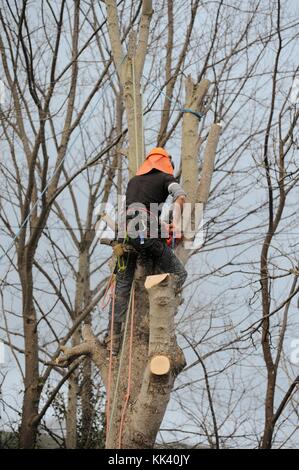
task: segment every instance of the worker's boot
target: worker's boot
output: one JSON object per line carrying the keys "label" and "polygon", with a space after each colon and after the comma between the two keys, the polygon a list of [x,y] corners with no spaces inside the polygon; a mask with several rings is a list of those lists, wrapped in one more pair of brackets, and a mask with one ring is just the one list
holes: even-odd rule
{"label": "worker's boot", "polygon": [[113,326],[113,331],[111,335],[111,324],[109,320],[109,322],[108,331],[104,339],[104,342],[109,353],[109,355],[112,350],[112,355],[116,356],[118,353],[120,348],[122,336],[121,332],[122,328],[122,323],[116,322]]}

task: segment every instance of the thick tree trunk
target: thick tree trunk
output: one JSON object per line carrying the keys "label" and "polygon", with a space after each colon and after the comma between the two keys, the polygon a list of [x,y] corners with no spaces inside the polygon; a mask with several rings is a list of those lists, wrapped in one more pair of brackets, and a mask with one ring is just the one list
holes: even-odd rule
{"label": "thick tree trunk", "polygon": [[[175,378],[179,372],[184,367],[185,361],[182,351],[178,348],[174,331],[174,316],[177,306],[175,299],[174,286],[171,276],[167,275],[152,276],[154,283],[152,287],[148,287],[149,305],[147,301],[148,296],[145,290],[149,279],[148,277],[144,288],[144,276],[139,274],[136,279],[134,327],[133,334],[132,365],[132,374],[130,382],[130,392],[128,398],[128,381],[129,341],[125,340],[124,354],[122,364],[118,358],[115,364],[115,372],[113,384],[111,391],[111,410],[110,414],[111,428],[107,437],[106,448],[152,448],[166,410]],[[153,374],[150,369],[151,360],[154,356],[162,354],[170,359],[171,368],[168,373],[158,376]],[[121,375],[117,391],[115,386],[119,365]],[[113,407],[114,397],[116,401]],[[128,402],[126,407],[126,397]]]}
{"label": "thick tree trunk", "polygon": [[33,281],[31,268],[27,269],[23,266],[19,264],[19,271],[22,285],[23,303],[23,310],[22,308],[25,345],[25,358],[24,391],[22,413],[22,418],[20,432],[20,448],[34,448],[36,441],[37,426],[34,423],[34,419],[38,414],[38,410],[41,391],[41,387],[39,383],[38,339],[36,312],[34,307],[33,298]]}
{"label": "thick tree trunk", "polygon": [[[66,416],[66,448],[71,449],[75,449],[77,446],[77,420],[78,398],[78,371],[76,370],[70,377],[68,381],[68,396]],[[79,328],[77,329],[72,338],[72,348],[80,344],[81,337]]]}
{"label": "thick tree trunk", "polygon": [[[132,311],[128,313],[128,327],[124,339],[123,351],[113,359],[111,385],[109,395],[110,399],[107,405],[107,412],[109,428],[106,438],[106,448],[152,448],[168,403],[175,378],[185,365],[184,355],[177,345],[174,330],[174,317],[177,306],[175,299],[174,284],[171,275],[160,275],[151,277],[152,286],[147,285],[149,300],[144,286],[145,278],[141,269],[136,273],[135,284],[134,321],[131,323]],[[108,353],[92,334],[90,328],[85,326],[83,332],[85,342],[73,348],[62,348],[63,354],[59,359],[60,366],[67,366],[74,358],[83,354],[90,356],[99,368],[108,392]],[[151,362],[157,355],[169,358],[170,368],[164,375],[154,375],[151,370]],[[133,326],[131,365],[131,376],[128,382],[128,369],[130,358],[130,324]]]}
{"label": "thick tree trunk", "polygon": [[[142,382],[143,374],[147,362],[148,354],[149,328],[149,317],[148,315],[149,307],[147,295],[144,287],[145,277],[142,267],[136,271],[135,280],[134,307],[134,316],[132,344],[132,374],[130,382],[130,396],[127,410],[129,411],[137,399]],[[123,428],[123,432],[120,428],[122,414],[124,414],[124,402],[126,398],[128,387],[129,344],[131,320],[132,311],[128,313],[128,324],[127,333],[123,340],[124,345],[122,358],[120,353],[117,358],[113,360],[113,379],[110,394],[110,429],[106,437],[106,448],[117,448],[124,447],[124,439],[127,441],[126,437],[128,429],[127,418],[127,414]],[[119,384],[116,391],[117,376],[120,370]],[[120,431],[122,435],[121,440]]]}
{"label": "thick tree trunk", "polygon": [[[142,385],[136,403],[132,404],[127,420],[127,427],[123,435],[122,446],[125,448],[152,448],[154,444],[169,401],[175,378],[185,365],[185,359],[181,350],[177,345],[174,327],[174,316],[177,308],[177,304],[175,300],[175,292],[173,279],[171,275],[166,274],[148,277],[145,284],[149,295],[150,315],[150,327],[149,344],[147,358],[143,374]],[[152,372],[151,365],[152,360],[157,356],[163,357],[171,363],[168,372],[157,375]]]}
{"label": "thick tree trunk", "polygon": [[[76,370],[70,377],[68,381],[68,396],[66,418],[66,449],[75,449],[77,446],[77,417],[78,395],[78,376]],[[79,344],[79,343],[72,341],[72,345]]]}
{"label": "thick tree trunk", "polygon": [[[79,257],[78,270],[76,284],[76,293],[74,315],[73,321],[76,321],[78,313],[83,310],[90,300],[90,279],[89,270],[90,266],[89,257],[90,241],[85,241],[80,243],[79,248]],[[68,400],[68,404],[66,420],[66,447],[72,449],[77,448],[78,442],[78,422],[79,376],[77,370],[69,377]],[[83,367],[83,384],[81,396],[84,399],[81,401],[82,407],[82,433],[84,430],[84,436],[82,435],[83,442],[88,440],[88,436],[89,432],[91,415],[90,410],[91,405],[90,374],[88,378],[88,369],[86,363]],[[79,345],[81,340],[81,329],[77,329],[72,338],[72,347]],[[90,317],[85,321],[90,322]]]}
{"label": "thick tree trunk", "polygon": [[81,424],[81,434],[80,447],[86,449],[91,447],[93,436],[92,432],[95,415],[93,396],[92,371],[92,365],[91,361],[89,357],[87,357],[84,362],[82,370],[82,377],[81,394],[80,392],[81,400],[82,413]]}

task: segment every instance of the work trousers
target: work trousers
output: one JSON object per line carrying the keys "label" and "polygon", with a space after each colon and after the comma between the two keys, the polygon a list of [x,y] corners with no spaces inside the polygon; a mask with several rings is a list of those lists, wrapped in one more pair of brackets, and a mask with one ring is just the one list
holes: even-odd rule
{"label": "work trousers", "polygon": [[[118,270],[116,265],[116,280],[114,310],[114,316],[115,330],[118,330],[122,322],[124,322],[129,302],[132,283],[138,258],[140,259],[141,264],[145,265],[146,275],[161,273],[171,273],[175,275],[176,281],[176,288],[179,292],[187,277],[187,273],[183,265],[168,245],[160,239],[153,239],[149,238],[145,239],[143,244],[140,243],[140,239],[129,239],[129,244],[133,246],[136,251],[125,252],[121,264],[125,266],[125,270]],[[112,302],[110,303],[109,317],[111,320],[112,308]]]}

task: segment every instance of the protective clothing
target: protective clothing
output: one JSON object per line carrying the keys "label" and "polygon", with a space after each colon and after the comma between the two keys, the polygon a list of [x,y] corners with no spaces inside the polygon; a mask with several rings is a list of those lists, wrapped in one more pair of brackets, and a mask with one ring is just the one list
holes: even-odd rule
{"label": "protective clothing", "polygon": [[139,168],[136,174],[138,176],[143,175],[149,173],[152,169],[156,169],[164,173],[172,175],[174,174],[174,170],[171,161],[171,157],[166,150],[160,147],[152,149],[141,166]]}

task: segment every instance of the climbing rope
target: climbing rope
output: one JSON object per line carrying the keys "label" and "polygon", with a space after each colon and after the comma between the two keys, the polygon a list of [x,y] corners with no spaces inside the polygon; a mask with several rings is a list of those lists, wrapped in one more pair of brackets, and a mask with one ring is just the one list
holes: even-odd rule
{"label": "climbing rope", "polygon": [[177,111],[181,112],[182,114],[187,113],[193,114],[196,117],[201,121],[201,120],[205,115],[205,113],[199,112],[197,112],[189,108],[186,108],[182,106],[178,99],[175,99],[168,96],[163,90],[163,89],[155,84],[154,81],[148,80],[147,77],[143,74],[142,76],[149,81],[147,82],[167,99],[170,103],[174,103],[175,108],[176,106]]}

